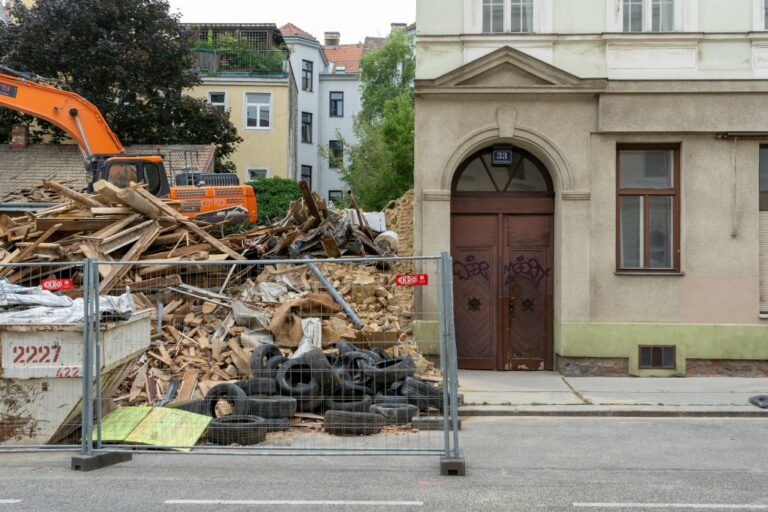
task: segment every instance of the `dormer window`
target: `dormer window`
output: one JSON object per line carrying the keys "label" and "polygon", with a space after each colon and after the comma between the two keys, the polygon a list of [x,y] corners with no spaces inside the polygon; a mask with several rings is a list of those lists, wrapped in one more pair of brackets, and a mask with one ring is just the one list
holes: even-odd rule
{"label": "dormer window", "polygon": [[503,32],[522,33],[530,33],[534,32],[534,0],[482,0],[482,29],[484,33],[499,33]]}

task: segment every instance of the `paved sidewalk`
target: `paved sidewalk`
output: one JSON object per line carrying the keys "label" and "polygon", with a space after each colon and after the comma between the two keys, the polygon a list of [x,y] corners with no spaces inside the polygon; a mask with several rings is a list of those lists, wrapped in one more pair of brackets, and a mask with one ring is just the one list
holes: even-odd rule
{"label": "paved sidewalk", "polygon": [[461,409],[461,415],[517,415],[632,416],[741,416],[768,415],[768,410],[760,409],[748,403],[750,397],[761,394],[768,394],[768,378],[703,377],[699,378],[567,377],[551,372],[490,372],[461,370],[459,374],[460,392],[464,397],[464,405]]}

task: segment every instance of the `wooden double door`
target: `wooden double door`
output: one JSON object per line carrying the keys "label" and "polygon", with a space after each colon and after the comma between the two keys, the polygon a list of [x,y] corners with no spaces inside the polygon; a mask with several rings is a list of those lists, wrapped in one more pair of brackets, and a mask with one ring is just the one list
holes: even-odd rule
{"label": "wooden double door", "polygon": [[451,224],[454,268],[454,308],[459,367],[467,369],[530,371],[553,369],[554,199],[548,197],[506,200],[499,198],[453,198]]}

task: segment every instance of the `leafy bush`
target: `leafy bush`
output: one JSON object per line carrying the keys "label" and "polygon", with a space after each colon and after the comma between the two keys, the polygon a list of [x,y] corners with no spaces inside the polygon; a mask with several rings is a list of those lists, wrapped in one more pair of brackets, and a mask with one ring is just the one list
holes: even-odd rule
{"label": "leafy bush", "polygon": [[301,191],[298,184],[292,180],[275,177],[273,178],[264,178],[248,183],[255,191],[258,209],[258,225],[270,225],[284,218],[291,203],[301,197]]}

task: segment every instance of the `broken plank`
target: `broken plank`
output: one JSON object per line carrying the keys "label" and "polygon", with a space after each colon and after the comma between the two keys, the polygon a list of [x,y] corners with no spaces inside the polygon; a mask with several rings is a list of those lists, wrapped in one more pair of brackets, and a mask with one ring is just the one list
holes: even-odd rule
{"label": "broken plank", "polygon": [[99,241],[96,245],[97,250],[104,254],[109,254],[115,251],[133,243],[141,237],[145,229],[152,225],[153,221],[149,220],[148,221],[138,224]]}
{"label": "broken plank", "polygon": [[184,375],[176,398],[172,403],[190,400],[194,391],[197,386],[199,377],[199,370],[187,370]]}
{"label": "broken plank", "polygon": [[228,255],[233,259],[243,261],[247,259],[242,256],[227,245],[214,237],[202,228],[191,221],[186,220],[181,222],[185,227],[191,231],[204,241],[211,244],[214,247],[220,251]]}
{"label": "broken plank", "polygon": [[[152,244],[159,233],[160,227],[155,221],[147,230],[143,235],[124,256],[121,261],[126,262],[133,262]],[[99,288],[100,295],[108,292],[117,285],[119,280],[123,278],[133,266],[128,264],[121,265],[115,265],[115,267],[106,278],[104,278]]]}
{"label": "broken plank", "polygon": [[90,210],[92,215],[96,216],[103,215],[130,215],[135,213],[134,209],[127,207],[92,207]]}
{"label": "broken plank", "polygon": [[139,282],[132,283],[128,285],[133,292],[161,291],[167,288],[180,285],[183,281],[180,275],[176,274],[167,276],[144,280]]}
{"label": "broken plank", "polygon": [[84,238],[99,240],[107,238],[115,234],[120,232],[143,217],[139,214],[134,214],[119,221],[114,223],[109,226]]}
{"label": "broken plank", "polygon": [[53,191],[67,198],[87,207],[103,207],[104,205],[88,195],[77,192],[66,186],[54,181],[43,181],[43,184],[46,189]]}
{"label": "broken plank", "polygon": [[[59,223],[50,228],[33,242],[32,244],[24,249],[9,262],[7,263],[15,263],[22,262],[36,250],[39,245],[43,243],[55,233],[61,226]],[[8,275],[14,271],[13,267],[4,268],[0,274],[1,275]]]}

